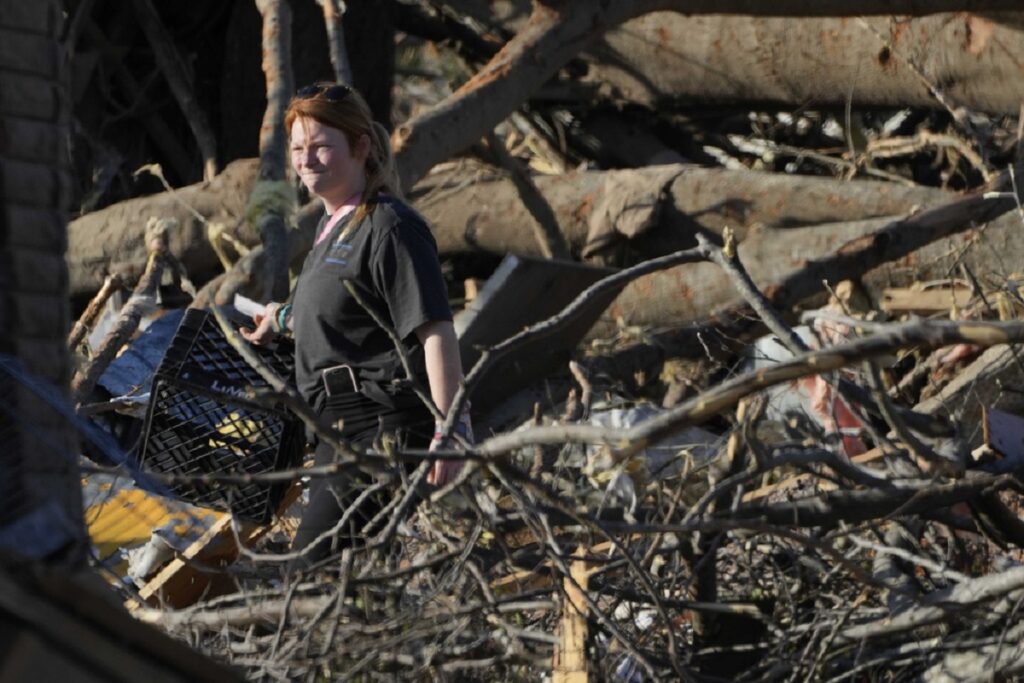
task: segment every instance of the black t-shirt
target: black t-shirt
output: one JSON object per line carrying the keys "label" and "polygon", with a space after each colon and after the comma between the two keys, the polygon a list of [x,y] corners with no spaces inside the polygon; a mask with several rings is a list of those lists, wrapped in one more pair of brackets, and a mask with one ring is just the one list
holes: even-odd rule
{"label": "black t-shirt", "polygon": [[[422,349],[413,331],[425,322],[452,319],[435,240],[423,218],[398,199],[383,197],[359,224],[345,231],[352,214],[338,222],[321,242],[313,247],[306,258],[293,295],[293,326],[296,343],[296,380],[301,394],[312,403],[323,388],[321,372],[343,363],[358,368],[362,377],[383,380],[402,375],[400,361],[391,339],[344,286],[342,280],[350,281],[363,300],[398,333],[413,361],[422,369]],[[321,221],[317,235],[327,220],[326,215]]]}

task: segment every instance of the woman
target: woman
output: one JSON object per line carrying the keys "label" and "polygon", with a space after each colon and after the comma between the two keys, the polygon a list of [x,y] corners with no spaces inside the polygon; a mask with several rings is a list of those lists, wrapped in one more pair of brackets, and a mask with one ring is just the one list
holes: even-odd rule
{"label": "woman", "polygon": [[[290,138],[291,164],[304,185],[324,203],[325,213],[288,304],[269,303],[255,319],[255,330],[243,329],[243,337],[256,344],[266,343],[277,333],[293,331],[296,344],[296,379],[300,393],[328,424],[340,423],[343,436],[352,444],[367,446],[383,432],[404,431],[411,445],[438,447],[439,432],[422,402],[397,378],[404,378],[400,357],[390,336],[342,283],[346,279],[365,302],[398,334],[415,369],[426,376],[431,397],[442,414],[446,414],[463,375],[458,348],[434,239],[424,220],[401,200],[387,133],[372,117],[363,97],[345,85],[319,84],[299,90],[287,109],[285,122]],[[292,547],[303,550],[335,526],[366,483],[345,476],[312,481],[309,502]],[[308,563],[324,557],[342,540],[353,538],[380,507],[361,502],[342,537],[321,539],[302,556]],[[454,478],[462,464],[451,461],[437,461],[428,476],[428,482],[441,486]],[[315,450],[316,465],[331,463],[336,454],[323,442]],[[458,421],[458,431],[471,439],[468,416]]]}

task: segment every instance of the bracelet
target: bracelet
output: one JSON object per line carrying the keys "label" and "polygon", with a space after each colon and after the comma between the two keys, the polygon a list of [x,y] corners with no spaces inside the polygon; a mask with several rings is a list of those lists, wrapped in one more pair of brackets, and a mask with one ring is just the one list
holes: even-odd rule
{"label": "bracelet", "polygon": [[[470,430],[470,424],[468,414],[464,412],[454,426],[453,434],[458,434],[465,438],[469,438]],[[434,439],[442,438],[444,436],[443,425],[444,423],[440,421],[435,421],[435,426]]]}
{"label": "bracelet", "polygon": [[287,323],[287,317],[291,312],[293,304],[287,303],[278,307],[274,319],[278,333],[283,333],[288,330]]}

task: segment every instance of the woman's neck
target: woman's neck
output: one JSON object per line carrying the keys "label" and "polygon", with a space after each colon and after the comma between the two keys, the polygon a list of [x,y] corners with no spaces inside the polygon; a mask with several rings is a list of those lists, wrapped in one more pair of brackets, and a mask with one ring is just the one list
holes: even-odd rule
{"label": "woman's neck", "polygon": [[346,205],[357,204],[365,188],[365,180],[356,184],[354,188],[349,188],[330,197],[321,196],[325,209],[329,215],[333,215],[336,211]]}

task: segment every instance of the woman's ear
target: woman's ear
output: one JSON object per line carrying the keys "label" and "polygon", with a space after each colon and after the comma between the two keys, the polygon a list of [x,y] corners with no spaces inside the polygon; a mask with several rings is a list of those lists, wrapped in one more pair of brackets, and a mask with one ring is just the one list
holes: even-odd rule
{"label": "woman's ear", "polygon": [[369,157],[371,142],[370,137],[366,134],[362,134],[358,139],[353,153],[354,157],[363,162]]}

